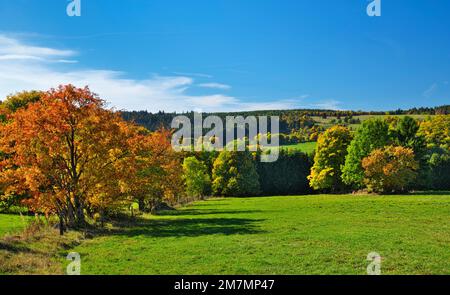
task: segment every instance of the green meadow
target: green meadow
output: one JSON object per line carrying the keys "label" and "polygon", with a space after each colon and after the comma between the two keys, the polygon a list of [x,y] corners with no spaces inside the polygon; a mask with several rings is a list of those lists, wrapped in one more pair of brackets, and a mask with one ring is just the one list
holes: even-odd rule
{"label": "green meadow", "polygon": [[317,145],[317,143],[315,142],[303,142],[305,143],[300,143],[296,144],[288,145],[281,146],[282,149],[287,149],[285,150],[291,149],[296,150],[309,154],[313,153]]}
{"label": "green meadow", "polygon": [[[200,201],[176,211],[167,211],[157,216],[147,215],[134,222],[114,223],[103,233],[85,241],[68,251],[80,252],[82,274],[353,274],[364,275],[368,266],[367,255],[371,252],[378,252],[382,258],[381,270],[383,274],[450,274],[450,193],[382,196],[352,195],[321,195],[303,196],[213,199],[205,201]],[[67,262],[62,256],[60,268],[65,269]]]}
{"label": "green meadow", "polygon": [[9,234],[13,234],[19,232],[24,229],[27,225],[30,218],[28,216],[24,216],[9,214],[0,214],[0,237],[2,237]]}

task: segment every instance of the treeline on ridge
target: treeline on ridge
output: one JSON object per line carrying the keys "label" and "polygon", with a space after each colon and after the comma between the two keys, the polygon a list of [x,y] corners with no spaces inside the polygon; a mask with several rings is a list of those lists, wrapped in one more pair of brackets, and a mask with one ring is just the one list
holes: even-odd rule
{"label": "treeline on ridge", "polygon": [[[346,111],[332,110],[310,109],[288,110],[277,110],[257,111],[218,113],[204,113],[203,116],[215,115],[225,121],[226,116],[276,116],[280,117],[280,132],[286,134],[296,127],[294,124],[302,117],[320,117],[324,118],[331,117],[342,118],[369,115],[443,115],[450,114],[450,105],[446,105],[431,108],[427,107],[414,108],[407,110],[403,110],[399,109],[394,111]],[[156,113],[152,113],[147,111],[121,111],[122,116],[125,120],[134,122],[145,127],[153,132],[162,126],[169,129],[173,118],[179,115],[187,116],[193,122],[194,116],[193,112],[176,113],[172,112],[165,112],[161,111]]]}

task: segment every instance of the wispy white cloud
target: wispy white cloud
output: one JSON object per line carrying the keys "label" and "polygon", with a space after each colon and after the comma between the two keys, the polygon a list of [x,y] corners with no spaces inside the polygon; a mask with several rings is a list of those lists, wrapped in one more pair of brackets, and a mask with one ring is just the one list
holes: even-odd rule
{"label": "wispy white cloud", "polygon": [[212,83],[204,83],[198,84],[199,87],[206,88],[217,89],[226,90],[231,89],[231,86],[229,85],[218,83],[210,82]]}
{"label": "wispy white cloud", "polygon": [[213,78],[213,76],[208,74],[200,73],[183,72],[173,72],[174,75],[181,76],[199,77],[202,78]]}
{"label": "wispy white cloud", "polygon": [[[218,92],[208,95],[191,95],[189,90],[202,84],[196,83],[195,79],[210,78],[210,75],[194,73],[177,73],[171,76],[164,76],[154,75],[144,79],[129,79],[124,72],[99,69],[80,69],[79,64],[76,69],[70,64],[78,62],[71,59],[78,53],[74,51],[28,45],[22,41],[0,35],[0,98],[12,93],[23,90],[47,90],[61,84],[73,84],[80,87],[87,85],[104,99],[108,101],[110,106],[117,109],[159,111],[184,111],[199,110],[207,112],[216,112],[280,109],[287,109],[307,107],[301,99],[275,100],[260,102],[249,102],[220,92],[231,88],[231,86],[219,83],[203,83],[203,86],[216,90]],[[61,63],[66,64],[64,68],[59,67]]]}
{"label": "wispy white cloud", "polygon": [[61,50],[52,48],[35,46],[30,45],[26,45],[15,39],[0,35],[0,60],[37,60],[41,61],[50,60],[54,58],[70,57],[76,55],[76,52],[71,50]]}
{"label": "wispy white cloud", "polygon": [[342,103],[341,101],[335,100],[324,100],[326,101],[321,101],[316,103],[312,103],[307,105],[307,108],[325,109],[328,110],[341,110],[342,108],[340,107]]}
{"label": "wispy white cloud", "polygon": [[423,92],[423,96],[426,98],[430,98],[436,91],[438,88],[438,83],[433,83],[432,85]]}

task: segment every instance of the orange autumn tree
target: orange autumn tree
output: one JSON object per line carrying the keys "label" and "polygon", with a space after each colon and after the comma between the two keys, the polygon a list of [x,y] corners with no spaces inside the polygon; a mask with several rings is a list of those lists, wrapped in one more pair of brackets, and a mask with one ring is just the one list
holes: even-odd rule
{"label": "orange autumn tree", "polygon": [[417,177],[417,171],[419,167],[419,163],[415,159],[414,152],[412,149],[399,146],[387,146],[387,147],[375,150],[367,157],[362,160],[362,164],[365,174],[364,182],[370,192],[381,193],[397,193],[406,192]]}
{"label": "orange autumn tree", "polygon": [[171,140],[172,132],[164,128],[160,128],[158,131],[151,133],[143,128],[140,131],[140,146],[138,151],[136,151],[136,156],[134,160],[134,166],[136,170],[136,177],[131,181],[130,188],[135,201],[139,204],[139,211],[154,211],[159,204],[164,201],[174,204],[180,202],[179,198],[183,196],[184,190],[182,177],[181,160],[180,155],[173,150],[171,144]]}
{"label": "orange autumn tree", "polygon": [[106,103],[87,88],[78,88],[68,85],[51,90],[43,95],[40,100],[29,105],[8,116],[6,122],[0,128],[0,148],[6,155],[0,165],[1,177],[6,194],[26,194],[30,196],[25,202],[31,210],[48,214],[57,213],[60,218],[60,228],[62,232],[64,223],[71,227],[79,226],[85,224],[85,210],[91,207],[103,209],[118,201],[127,194],[127,184],[133,177],[134,173],[132,164],[135,153],[139,149],[137,127],[122,120],[120,115],[104,108]]}

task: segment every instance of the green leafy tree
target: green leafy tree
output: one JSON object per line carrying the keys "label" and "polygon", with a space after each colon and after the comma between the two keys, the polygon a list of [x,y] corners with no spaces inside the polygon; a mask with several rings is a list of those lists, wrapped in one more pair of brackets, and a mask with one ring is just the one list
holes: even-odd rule
{"label": "green leafy tree", "polygon": [[341,167],[344,163],[347,152],[347,148],[351,140],[351,135],[348,128],[341,126],[334,126],[326,131],[326,132],[319,137],[314,160],[314,165],[311,170],[311,173],[308,177],[311,187],[317,190],[341,191],[344,187],[341,177]]}
{"label": "green leafy tree", "polygon": [[345,163],[342,169],[342,179],[345,184],[357,189],[364,187],[364,172],[361,163],[363,158],[367,157],[373,150],[386,146],[390,143],[389,126],[387,122],[379,119],[370,119],[363,122],[362,126],[358,129],[354,138],[348,148],[348,153],[345,160]]}
{"label": "green leafy tree", "polygon": [[425,137],[421,134],[419,134],[420,123],[412,117],[406,116],[399,119],[396,123],[392,131],[391,130],[392,137],[396,145],[405,147],[410,148],[414,151],[417,160],[424,156],[426,150],[426,146]]}
{"label": "green leafy tree", "polygon": [[443,149],[435,149],[435,151],[431,153],[429,160],[429,175],[428,180],[429,182],[428,189],[441,190],[450,190],[450,152],[446,151]]}
{"label": "green leafy tree", "polygon": [[211,185],[211,181],[206,165],[200,161],[195,157],[189,157],[184,159],[183,166],[184,178],[186,185],[186,191],[189,196],[202,198],[207,194]]}
{"label": "green leafy tree", "polygon": [[438,189],[445,190],[450,189],[450,115],[440,115],[428,118],[420,124],[420,128],[418,134],[424,137],[425,139],[428,150],[426,156],[428,172],[426,180],[428,185],[425,187],[428,189]]}
{"label": "green leafy tree", "polygon": [[415,188],[426,188],[429,183],[429,167],[426,155],[427,151],[425,137],[421,134],[419,134],[420,122],[409,116],[402,117],[394,117],[391,122],[390,127],[390,132],[394,145],[410,148],[414,151],[415,158],[419,164],[419,168],[418,172],[420,176],[415,184]]}
{"label": "green leafy tree", "polygon": [[260,186],[259,179],[253,157],[251,153],[247,151],[246,152],[234,151],[227,151],[223,150],[219,155],[215,161],[213,167],[213,194],[221,196],[253,196],[260,193]]}

